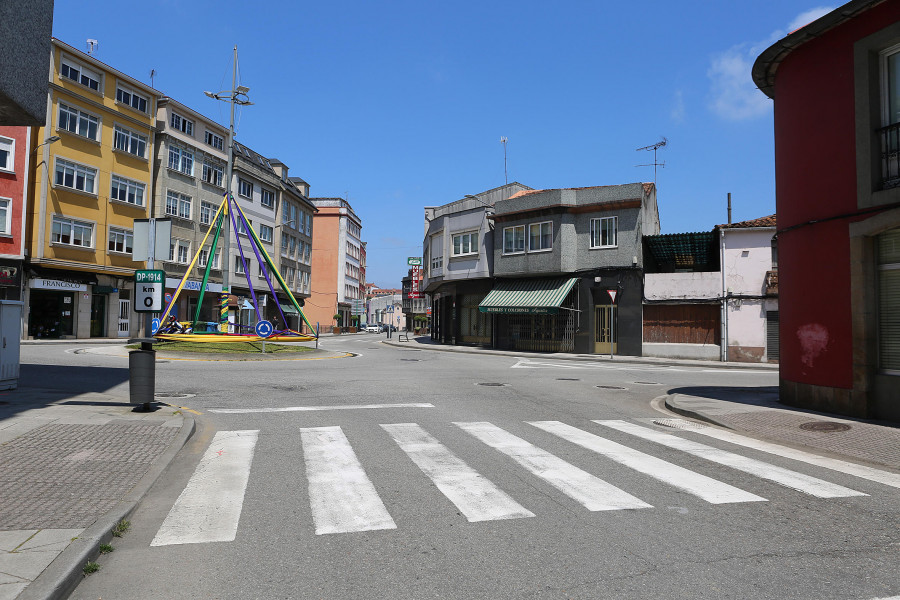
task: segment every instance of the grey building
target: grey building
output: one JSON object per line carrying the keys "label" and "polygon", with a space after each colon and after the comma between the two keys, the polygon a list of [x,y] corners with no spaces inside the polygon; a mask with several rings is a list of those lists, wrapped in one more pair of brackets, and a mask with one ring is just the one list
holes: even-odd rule
{"label": "grey building", "polygon": [[47,74],[50,68],[51,38],[54,0],[18,0],[0,4],[0,39],[4,40],[3,49],[3,67],[0,71],[0,125],[40,126],[45,124],[47,105]]}
{"label": "grey building", "polygon": [[494,231],[493,264],[494,288],[478,305],[479,312],[494,315],[492,334],[494,347],[521,350],[640,355],[642,338],[642,236],[659,234],[659,220],[654,183],[634,183],[621,185],[565,189],[523,191],[495,203],[491,220]]}
{"label": "grey building", "polygon": [[425,208],[425,235],[423,245],[423,289],[429,299],[432,313],[430,326],[432,338],[446,343],[489,346],[492,342],[492,317],[479,311],[479,304],[491,290],[494,258],[494,239],[490,217],[496,204],[531,188],[515,182],[439,206]]}

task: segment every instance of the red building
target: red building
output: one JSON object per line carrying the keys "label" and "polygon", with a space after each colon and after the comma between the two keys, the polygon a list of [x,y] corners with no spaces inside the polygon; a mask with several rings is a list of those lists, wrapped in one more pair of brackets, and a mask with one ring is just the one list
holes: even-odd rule
{"label": "red building", "polygon": [[31,160],[31,129],[27,127],[0,126],[0,299],[13,300],[21,300],[24,254],[25,218],[26,195],[28,188],[29,174],[34,169]]}
{"label": "red building", "polygon": [[755,84],[774,101],[780,319],[780,389],[782,402],[847,415],[900,421],[900,0],[854,0],[785,37],[763,52],[755,62],[752,73]]}

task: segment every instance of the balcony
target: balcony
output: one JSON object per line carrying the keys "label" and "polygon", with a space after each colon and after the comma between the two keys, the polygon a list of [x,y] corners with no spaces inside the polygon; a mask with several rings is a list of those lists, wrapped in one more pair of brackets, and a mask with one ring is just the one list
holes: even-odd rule
{"label": "balcony", "polygon": [[880,137],[881,159],[881,189],[888,189],[900,186],[900,123],[896,123],[876,130]]}

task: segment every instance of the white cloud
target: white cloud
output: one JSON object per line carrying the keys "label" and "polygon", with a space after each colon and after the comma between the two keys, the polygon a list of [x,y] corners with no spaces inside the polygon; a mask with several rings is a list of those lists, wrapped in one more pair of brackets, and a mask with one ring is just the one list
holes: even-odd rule
{"label": "white cloud", "polygon": [[683,123],[685,119],[686,109],[682,90],[678,90],[675,92],[674,103],[670,113],[671,119],[676,123]]}
{"label": "white cloud", "polygon": [[[721,118],[735,121],[755,118],[766,114],[771,110],[772,102],[756,88],[751,76],[752,65],[761,52],[786,35],[786,31],[776,30],[764,40],[736,45],[725,51],[713,56],[707,75],[711,81],[711,94],[710,109]],[[822,6],[805,11],[793,19],[787,28],[789,32],[805,25],[830,12],[833,8]]]}

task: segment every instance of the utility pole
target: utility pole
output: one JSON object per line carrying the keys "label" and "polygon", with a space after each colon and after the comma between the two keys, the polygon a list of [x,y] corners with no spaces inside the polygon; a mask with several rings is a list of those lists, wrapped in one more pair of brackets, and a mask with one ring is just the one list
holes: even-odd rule
{"label": "utility pole", "polygon": [[233,49],[233,64],[232,85],[231,89],[215,93],[204,91],[205,95],[211,98],[229,102],[230,106],[230,119],[227,146],[226,189],[226,206],[222,216],[224,220],[222,229],[225,239],[223,257],[223,284],[221,306],[226,308],[221,317],[221,322],[227,330],[228,326],[228,298],[230,293],[231,245],[230,218],[234,159],[234,123],[235,103],[244,106],[253,104],[247,97],[250,88],[244,86],[236,86],[236,77],[238,60],[236,44]]}

